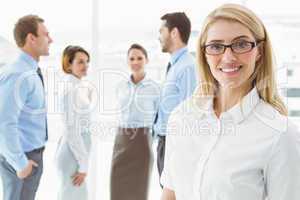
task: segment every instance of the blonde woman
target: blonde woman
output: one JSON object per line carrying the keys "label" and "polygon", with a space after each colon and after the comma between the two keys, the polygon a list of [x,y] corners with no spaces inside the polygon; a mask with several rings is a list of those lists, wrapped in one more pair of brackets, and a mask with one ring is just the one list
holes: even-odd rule
{"label": "blonde woman", "polygon": [[205,20],[199,39],[197,55],[200,79],[202,83],[194,96],[186,101],[174,111],[169,120],[168,131],[166,142],[166,157],[162,180],[164,186],[162,200],[263,200],[297,200],[300,196],[300,136],[295,127],[287,121],[287,109],[278,96],[274,72],[273,55],[268,34],[261,20],[251,11],[243,6],[231,4],[226,4],[212,11]]}
{"label": "blonde woman", "polygon": [[90,57],[88,52],[79,46],[68,46],[64,51],[62,60],[63,70],[66,74],[65,81],[65,91],[62,100],[63,110],[64,114],[63,117],[64,131],[59,143],[56,156],[58,173],[60,181],[58,197],[59,200],[64,200],[68,199],[77,200],[88,200],[88,193],[86,183],[86,179],[88,172],[89,155],[91,143],[90,134],[86,128],[90,118],[91,95],[90,91],[83,82],[82,78],[87,75],[88,65]]}

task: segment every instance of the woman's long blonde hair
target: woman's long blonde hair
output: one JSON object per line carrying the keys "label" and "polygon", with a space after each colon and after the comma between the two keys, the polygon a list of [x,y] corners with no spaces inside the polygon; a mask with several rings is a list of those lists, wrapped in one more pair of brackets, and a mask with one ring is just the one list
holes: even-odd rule
{"label": "woman's long blonde hair", "polygon": [[216,81],[211,72],[203,50],[207,37],[207,32],[210,26],[219,19],[240,23],[249,29],[257,41],[262,41],[259,47],[262,53],[261,58],[257,61],[254,73],[252,74],[251,79],[253,86],[257,88],[260,98],[271,105],[283,115],[287,115],[287,109],[285,106],[278,93],[274,71],[274,56],[272,50],[271,43],[267,32],[261,20],[250,10],[240,5],[234,4],[226,4],[219,7],[210,13],[205,20],[197,45],[197,53],[196,53],[198,68],[199,68],[200,86],[197,91],[197,95],[204,96],[213,96],[215,93],[218,86]]}

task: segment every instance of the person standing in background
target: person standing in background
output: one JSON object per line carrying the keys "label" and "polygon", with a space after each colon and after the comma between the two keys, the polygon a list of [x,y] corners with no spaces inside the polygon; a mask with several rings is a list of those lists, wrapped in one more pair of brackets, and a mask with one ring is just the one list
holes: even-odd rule
{"label": "person standing in background", "polygon": [[43,170],[43,154],[45,143],[48,137],[45,97],[43,77],[38,64],[40,57],[49,55],[49,46],[52,40],[42,18],[35,15],[28,15],[19,19],[14,28],[14,37],[17,45],[21,51],[20,55],[14,63],[5,67],[0,75],[0,94],[1,98],[0,105],[0,174],[3,186],[3,200],[34,200]]}
{"label": "person standing in background", "polygon": [[159,85],[148,77],[145,71],[145,67],[148,62],[148,55],[144,47],[138,44],[132,44],[128,51],[127,60],[132,75],[125,81],[121,81],[118,85],[117,90],[117,94],[121,115],[120,123],[115,140],[112,159],[111,176],[111,200],[147,200],[153,162],[152,141],[151,127],[153,126],[153,123],[158,106],[160,94],[160,89]]}
{"label": "person standing in background", "polygon": [[157,166],[160,178],[164,165],[165,144],[166,128],[169,116],[175,107],[192,94],[196,87],[197,83],[195,63],[193,57],[189,52],[187,46],[191,31],[191,22],[184,12],[177,12],[173,13],[168,13],[161,17],[162,23],[159,31],[160,35],[159,39],[162,48],[162,52],[171,54],[170,62],[168,64],[166,74],[166,80],[162,88],[162,93],[160,102],[153,129],[156,136],[158,136],[157,157]]}
{"label": "person standing in background", "polygon": [[93,94],[92,89],[85,85],[83,79],[87,74],[90,59],[90,55],[86,50],[79,46],[72,46],[70,45],[63,50],[62,63],[63,71],[66,73],[64,81],[66,87],[61,102],[63,114],[62,118],[63,124],[63,134],[58,145],[56,155],[56,163],[58,172],[58,176],[60,181],[58,195],[58,200],[64,200],[68,199],[77,200],[88,200],[87,178],[91,145],[91,134],[87,127],[88,127],[91,120],[91,113]]}

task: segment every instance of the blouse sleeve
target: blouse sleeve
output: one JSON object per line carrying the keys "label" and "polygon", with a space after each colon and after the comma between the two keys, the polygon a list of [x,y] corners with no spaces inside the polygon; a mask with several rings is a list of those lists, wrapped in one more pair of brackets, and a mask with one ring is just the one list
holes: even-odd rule
{"label": "blouse sleeve", "polygon": [[281,134],[274,146],[272,155],[267,167],[266,172],[266,192],[269,200],[298,200],[300,196],[300,140],[300,134],[295,127],[293,128],[289,128],[287,132]]}
{"label": "blouse sleeve", "polygon": [[79,165],[78,172],[87,172],[88,169],[89,153],[85,146],[82,135],[83,134],[88,132],[89,120],[90,108],[89,110],[90,101],[88,92],[87,88],[76,88],[68,93],[65,99],[67,102],[65,103],[66,107],[66,113],[67,121],[66,140],[73,154]]}

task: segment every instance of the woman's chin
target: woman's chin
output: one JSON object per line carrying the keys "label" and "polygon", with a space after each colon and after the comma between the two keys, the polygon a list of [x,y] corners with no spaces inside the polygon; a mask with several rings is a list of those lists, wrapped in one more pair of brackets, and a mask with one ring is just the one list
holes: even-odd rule
{"label": "woman's chin", "polygon": [[225,80],[224,82],[223,80],[221,84],[220,84],[222,88],[232,89],[237,88],[239,87],[240,83],[238,80]]}

